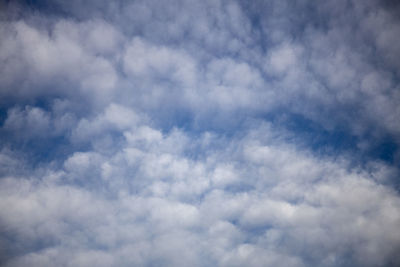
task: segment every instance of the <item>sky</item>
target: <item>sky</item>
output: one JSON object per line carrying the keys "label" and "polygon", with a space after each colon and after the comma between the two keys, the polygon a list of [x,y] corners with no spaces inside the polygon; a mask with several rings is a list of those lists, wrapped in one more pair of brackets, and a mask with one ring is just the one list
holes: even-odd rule
{"label": "sky", "polygon": [[11,0],[0,2],[0,265],[8,267],[35,266],[177,266],[400,266],[400,5],[397,1],[379,0],[329,0],[325,1],[289,0],[226,1],[222,0],[154,0],[114,1]]}

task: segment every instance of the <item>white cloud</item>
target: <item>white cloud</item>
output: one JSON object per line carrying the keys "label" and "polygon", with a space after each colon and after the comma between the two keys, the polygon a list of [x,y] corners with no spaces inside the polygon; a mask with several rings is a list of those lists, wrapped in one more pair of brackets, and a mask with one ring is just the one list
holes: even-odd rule
{"label": "white cloud", "polygon": [[[79,24],[61,20],[48,30],[40,29],[23,21],[11,22],[3,25],[8,33],[0,50],[5,52],[1,57],[5,74],[1,76],[2,94],[7,97],[14,96],[19,98],[26,99],[44,96],[49,93],[46,88],[53,87],[50,92],[54,95],[60,94],[64,96],[77,93],[87,97],[88,95],[100,101],[105,97],[109,97],[117,81],[117,75],[113,65],[101,53],[115,53],[117,46],[118,35],[112,27],[104,23],[95,23],[91,22]],[[95,34],[103,29],[105,32],[103,38],[108,38],[110,44],[102,44],[96,41],[98,47],[94,47],[93,40]],[[86,35],[86,39],[82,39],[82,35]]]}
{"label": "white cloud", "polygon": [[[14,17],[8,15],[0,24],[0,136],[2,140],[0,156],[0,245],[6,249],[0,253],[0,263],[6,266],[245,266],[378,266],[399,264],[400,235],[397,230],[400,220],[400,197],[393,184],[399,173],[396,155],[385,163],[364,153],[387,141],[395,152],[399,143],[398,71],[396,37],[398,23],[387,9],[373,1],[348,6],[345,1],[321,3],[312,8],[307,3],[279,1],[265,3],[173,1],[137,1],[133,3],[84,2],[51,3],[50,15],[39,8],[32,15],[23,5]],[[314,140],[334,133],[338,129],[357,141],[346,155],[340,151],[329,152],[308,147],[305,135]],[[283,117],[296,114],[316,128],[295,131]],[[339,139],[326,144],[328,148],[338,146]]]}
{"label": "white cloud", "polygon": [[18,133],[26,137],[41,137],[49,135],[50,125],[50,115],[43,110],[39,108],[27,106],[24,110],[17,108],[13,108],[8,111],[7,118],[4,123],[4,127],[7,131],[14,132]]}
{"label": "white cloud", "polygon": [[174,82],[181,82],[183,86],[191,86],[195,81],[196,66],[192,59],[187,55],[185,53],[164,47],[158,47],[150,44],[138,38],[134,38],[131,43],[127,48],[123,59],[125,72],[133,76],[137,79],[151,79],[151,83],[155,79],[164,79],[168,80],[170,79]]}
{"label": "white cloud", "polygon": [[[272,139],[262,141],[254,139],[254,135],[231,141],[226,148],[215,150],[205,158],[194,159],[186,158],[184,151],[178,150],[168,144],[173,133],[152,138],[146,133],[158,131],[147,128],[144,132],[138,128],[130,133],[124,146],[108,157],[94,152],[76,153],[64,162],[65,170],[54,179],[51,173],[34,179],[11,177],[1,179],[2,220],[17,240],[25,240],[28,245],[37,240],[51,240],[47,249],[33,252],[10,261],[9,266],[15,266],[27,260],[41,264],[64,263],[70,254],[82,266],[90,265],[102,255],[110,265],[150,264],[159,260],[168,265],[181,264],[206,265],[201,259],[204,255],[217,265],[245,264],[274,266],[278,261],[291,266],[303,266],[317,262],[323,262],[328,266],[335,266],[346,257],[346,251],[352,251],[352,256],[346,260],[355,264],[370,266],[384,264],[387,258],[398,262],[395,253],[400,245],[400,236],[395,233],[400,219],[400,199],[392,189],[376,182],[368,173],[358,169],[348,169],[346,163],[329,159],[319,159]],[[187,247],[192,248],[181,263],[179,251]],[[84,178],[78,184],[67,181],[67,177]],[[139,256],[123,253],[132,249],[142,251]],[[101,180],[102,174],[94,170],[106,171],[107,179]],[[223,187],[236,185],[238,192]],[[94,184],[101,189],[92,191]],[[186,136],[192,142],[201,142]],[[260,128],[258,135],[266,129]],[[4,208],[11,205],[13,210]],[[136,133],[140,138],[132,138]],[[79,225],[78,230],[72,225]]]}

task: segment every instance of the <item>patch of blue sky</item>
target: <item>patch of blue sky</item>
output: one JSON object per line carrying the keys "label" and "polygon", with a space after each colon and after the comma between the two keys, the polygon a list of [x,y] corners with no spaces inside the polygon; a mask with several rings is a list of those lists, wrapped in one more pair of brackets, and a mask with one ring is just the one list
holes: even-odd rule
{"label": "patch of blue sky", "polygon": [[[262,118],[272,123],[275,127],[280,128],[289,132],[288,141],[312,150],[315,153],[322,155],[339,155],[346,153],[351,154],[358,164],[373,159],[385,161],[389,164],[394,164],[398,150],[398,145],[393,137],[389,136],[379,137],[373,136],[369,136],[367,132],[364,136],[353,135],[347,125],[338,125],[332,129],[328,129],[320,124],[299,114],[290,113],[290,111],[280,110],[266,115]],[[366,143],[370,145],[366,148],[360,147],[360,143]]]}

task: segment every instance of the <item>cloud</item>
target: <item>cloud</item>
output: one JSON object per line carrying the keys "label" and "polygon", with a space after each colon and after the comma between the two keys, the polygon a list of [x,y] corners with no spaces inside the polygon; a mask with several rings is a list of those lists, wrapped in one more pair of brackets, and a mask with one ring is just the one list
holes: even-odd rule
{"label": "cloud", "polygon": [[[46,97],[49,93],[53,96],[67,97],[76,94],[88,97],[88,94],[99,101],[104,97],[109,97],[117,80],[117,75],[114,67],[106,57],[108,53],[115,52],[119,36],[117,31],[102,21],[83,23],[79,24],[63,20],[59,20],[48,29],[40,29],[22,20],[3,23],[2,28],[6,32],[4,41],[1,46],[3,67],[1,80],[2,94],[5,99],[18,99],[29,101],[36,98]],[[98,41],[100,33],[107,41]]]}
{"label": "cloud", "polygon": [[22,1],[5,4],[0,25],[0,201],[0,262],[5,266],[276,266],[399,266],[400,235],[397,230],[400,220],[400,199],[398,191],[400,130],[398,122],[400,101],[396,38],[399,24],[393,13],[397,9],[373,0],[364,2],[330,1],[313,5],[299,1],[246,2],[240,1],[170,1],[160,3],[156,1],[112,2],[40,1],[35,4]]}
{"label": "cloud", "polygon": [[[393,172],[388,165],[378,165],[376,171],[368,173],[360,169],[349,169],[344,160],[319,159],[272,139],[263,141],[249,136],[230,141],[225,148],[208,152],[206,157],[195,160],[185,157],[186,152],[174,147],[174,135],[186,134],[175,132],[165,135],[146,126],[127,133],[124,145],[111,156],[96,152],[76,153],[66,160],[62,171],[50,171],[38,178],[10,177],[1,179],[2,221],[12,238],[6,246],[12,247],[24,240],[25,250],[32,250],[29,254],[17,256],[7,262],[9,266],[17,266],[27,260],[51,264],[66,263],[63,259],[69,252],[77,260],[82,257],[82,266],[93,263],[99,253],[110,265],[149,264],[160,261],[167,265],[193,264],[201,266],[209,264],[226,265],[247,263],[256,266],[264,264],[273,265],[278,261],[295,266],[323,263],[328,266],[351,263],[368,266],[397,262],[396,252],[400,244],[400,236],[395,234],[400,218],[398,207],[400,200],[394,190],[374,179],[374,175],[390,180]],[[124,251],[135,251],[142,251],[139,261],[134,253],[121,257]],[[190,252],[181,260],[179,251],[190,245]],[[186,136],[189,142],[204,142]],[[266,129],[256,129],[256,134],[261,135]],[[43,248],[37,249],[35,242],[43,243]],[[205,255],[211,262],[203,262],[201,255]],[[9,211],[6,207],[11,205],[15,208]]]}

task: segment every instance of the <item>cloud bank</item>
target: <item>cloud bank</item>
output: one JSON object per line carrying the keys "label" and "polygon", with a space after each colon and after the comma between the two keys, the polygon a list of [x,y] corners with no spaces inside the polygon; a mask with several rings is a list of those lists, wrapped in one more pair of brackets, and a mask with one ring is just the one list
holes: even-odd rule
{"label": "cloud bank", "polygon": [[170,1],[9,1],[2,6],[0,13],[0,239],[0,264],[6,266],[362,266],[399,266],[400,236],[397,229],[400,224],[399,170],[400,123],[399,50],[400,23],[397,16],[400,8],[394,1],[328,1],[317,3],[302,1]]}

